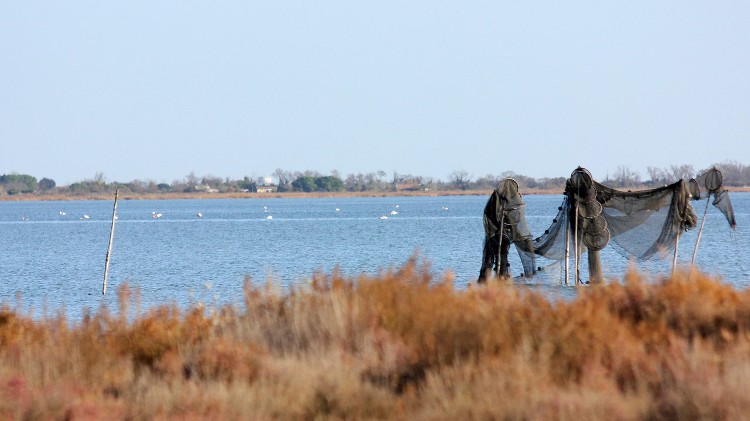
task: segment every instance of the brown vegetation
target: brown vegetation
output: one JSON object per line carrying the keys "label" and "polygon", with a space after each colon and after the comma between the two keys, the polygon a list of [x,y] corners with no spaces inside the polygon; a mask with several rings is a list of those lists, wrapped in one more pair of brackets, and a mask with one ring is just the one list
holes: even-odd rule
{"label": "brown vegetation", "polygon": [[647,280],[637,273],[628,273],[622,282],[582,289],[575,301],[552,300],[534,291],[497,282],[456,291],[449,274],[439,280],[432,279],[427,268],[412,261],[403,268],[374,277],[345,278],[337,274],[316,274],[307,286],[286,293],[246,283],[243,308],[194,308],[183,310],[167,305],[140,313],[137,291],[120,286],[118,313],[103,309],[72,324],[62,316],[35,321],[6,306],[0,309],[0,419],[506,419],[738,419],[750,413],[750,295],[701,274],[678,273],[671,279]]}

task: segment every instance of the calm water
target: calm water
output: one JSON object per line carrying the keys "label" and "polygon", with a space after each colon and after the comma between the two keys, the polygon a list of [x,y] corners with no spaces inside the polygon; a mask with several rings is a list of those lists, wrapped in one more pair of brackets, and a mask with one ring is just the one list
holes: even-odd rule
{"label": "calm water", "polygon": [[[455,288],[464,288],[476,279],[480,265],[483,236],[482,212],[487,196],[444,197],[184,200],[150,201],[120,201],[106,297],[101,294],[105,258],[111,222],[112,202],[102,201],[44,202],[0,202],[0,241],[4,244],[0,261],[0,300],[38,315],[63,311],[73,319],[79,318],[83,308],[97,309],[103,303],[115,308],[117,286],[125,282],[141,289],[144,309],[165,302],[175,302],[182,306],[197,302],[218,304],[239,302],[245,275],[260,284],[269,279],[283,287],[305,282],[315,271],[330,272],[338,267],[344,275],[371,274],[403,265],[415,252],[428,261],[437,277],[449,270],[455,275]],[[750,286],[750,263],[746,259],[750,245],[750,193],[731,194],[738,225],[734,233],[719,212],[710,206],[696,264],[709,273],[717,275],[741,290]],[[527,218],[533,234],[538,235],[549,226],[563,197],[559,196],[526,196]],[[560,286],[560,269],[551,267],[547,274],[523,283],[559,296],[574,297],[576,287]],[[621,279],[629,261],[607,248],[601,253],[606,276]],[[698,230],[694,230],[681,237],[679,262],[689,264]],[[641,270],[652,274],[669,273],[672,258],[636,264]],[[511,271],[521,269],[514,249]],[[701,217],[705,202],[693,203]],[[153,211],[163,215],[158,219],[151,218]]]}

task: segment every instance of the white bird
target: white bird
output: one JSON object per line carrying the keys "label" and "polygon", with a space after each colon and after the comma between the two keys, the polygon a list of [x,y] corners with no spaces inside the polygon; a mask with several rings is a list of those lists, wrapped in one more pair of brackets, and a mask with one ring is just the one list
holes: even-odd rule
{"label": "white bird", "polygon": [[265,218],[268,220],[272,220],[273,218],[273,216],[269,215]]}
{"label": "white bird", "polygon": [[398,212],[394,210],[389,213],[392,215],[397,215],[398,213]]}
{"label": "white bird", "polygon": [[264,208],[264,212],[267,213],[269,212],[268,208],[266,206],[262,207]]}
{"label": "white bird", "polygon": [[152,218],[157,219],[162,217],[162,213],[152,212]]}
{"label": "white bird", "polygon": [[198,212],[197,215],[198,218],[202,218],[203,216],[202,212]]}
{"label": "white bird", "polygon": [[87,220],[91,217],[89,215],[85,214],[79,219],[83,220]]}
{"label": "white bird", "polygon": [[59,215],[61,216],[65,216],[66,214],[66,212],[60,211],[59,210]]}
{"label": "white bird", "polygon": [[381,220],[385,220],[389,218],[385,215],[382,215],[378,218]]}
{"label": "white bird", "polygon": [[340,208],[336,208],[335,211],[338,212],[340,211]]}

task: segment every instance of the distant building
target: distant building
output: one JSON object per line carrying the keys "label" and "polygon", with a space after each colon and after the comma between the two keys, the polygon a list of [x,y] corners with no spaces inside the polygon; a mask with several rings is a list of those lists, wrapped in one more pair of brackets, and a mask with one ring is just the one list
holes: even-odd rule
{"label": "distant building", "polygon": [[257,182],[257,193],[273,193],[277,191],[277,186],[273,184],[273,178],[270,176],[266,176],[262,177],[258,177]]}
{"label": "distant building", "polygon": [[273,193],[277,191],[277,187],[272,185],[263,186],[259,185],[257,187],[257,193]]}
{"label": "distant building", "polygon": [[196,192],[216,193],[220,192],[216,189],[215,189],[208,185],[198,184],[200,185],[195,185],[194,188]]}

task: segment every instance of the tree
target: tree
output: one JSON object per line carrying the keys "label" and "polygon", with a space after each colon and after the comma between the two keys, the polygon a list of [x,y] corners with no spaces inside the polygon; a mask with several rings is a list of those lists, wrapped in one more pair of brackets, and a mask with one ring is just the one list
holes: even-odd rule
{"label": "tree", "polygon": [[[750,166],[742,164],[736,161],[724,161],[726,162],[714,164],[712,167],[715,167],[721,171],[723,178],[723,185],[732,186],[745,186],[750,185]],[[700,172],[702,173],[711,168],[710,167]]]}
{"label": "tree", "polygon": [[45,177],[40,180],[39,179],[38,186],[39,190],[44,191],[48,191],[56,187],[56,184],[54,180]]}
{"label": "tree", "polygon": [[500,177],[490,174],[485,175],[487,176],[480,177],[475,181],[474,186],[479,189],[494,189],[498,184]]}
{"label": "tree", "polygon": [[348,191],[358,192],[365,191],[365,179],[364,174],[361,173],[357,174],[349,174],[346,179],[345,184],[345,189]]}
{"label": "tree", "polygon": [[96,172],[92,180],[91,181],[95,184],[102,186],[102,185],[106,184],[106,179],[103,173],[101,172]]}
{"label": "tree", "polygon": [[311,176],[305,176],[297,178],[291,185],[294,191],[299,191],[310,192],[315,191],[317,187],[315,182],[315,178]]}
{"label": "tree", "polygon": [[194,171],[191,171],[186,177],[185,183],[189,186],[187,187],[193,187],[198,184],[198,177],[196,176]]}
{"label": "tree", "polygon": [[257,183],[249,178],[250,177],[246,176],[242,180],[238,182],[238,187],[243,190],[247,190],[249,192],[257,192]]}
{"label": "tree", "polygon": [[650,180],[652,184],[667,184],[668,180],[667,172],[663,169],[656,167],[647,166],[647,171],[649,174]]}
{"label": "tree", "polygon": [[681,179],[688,180],[694,177],[695,171],[692,165],[686,164],[678,166],[674,165],[670,166],[670,171],[674,182]]}
{"label": "tree", "polygon": [[455,188],[461,190],[466,190],[468,187],[470,180],[471,182],[471,177],[467,171],[463,170],[458,170],[452,172],[449,176],[450,184]]}
{"label": "tree", "polygon": [[278,192],[283,192],[287,191],[291,189],[290,183],[293,178],[292,173],[279,168],[277,168],[273,174],[278,180],[278,184],[277,189]]}
{"label": "tree", "polygon": [[317,190],[330,192],[337,191],[341,191],[344,189],[344,185],[341,179],[333,176],[325,176],[323,177],[319,177],[315,179],[315,185],[317,186]]}
{"label": "tree", "polygon": [[212,188],[218,189],[220,187],[224,184],[224,180],[220,177],[212,176],[213,175],[209,175],[202,177],[201,182],[202,185],[206,185],[211,187]]}
{"label": "tree", "polygon": [[376,173],[370,172],[364,176],[365,185],[364,186],[364,191],[385,191],[386,183],[382,179],[383,175],[384,177],[386,172],[380,171]]}
{"label": "tree", "polygon": [[36,191],[38,184],[36,177],[24,174],[5,174],[0,177],[0,183],[9,194],[28,193],[32,193]]}
{"label": "tree", "polygon": [[640,183],[640,175],[637,171],[631,170],[629,166],[620,165],[615,172],[613,181],[615,185],[623,187],[632,186]]}

